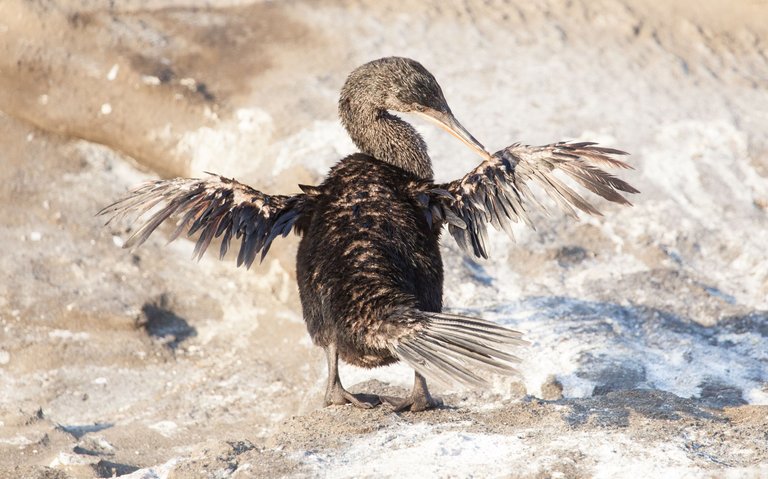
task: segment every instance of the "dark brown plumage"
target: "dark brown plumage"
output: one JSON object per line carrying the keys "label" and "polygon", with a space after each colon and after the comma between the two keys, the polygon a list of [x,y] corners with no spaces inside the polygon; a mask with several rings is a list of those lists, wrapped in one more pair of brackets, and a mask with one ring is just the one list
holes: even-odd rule
{"label": "dark brown plumage", "polygon": [[[365,395],[354,395],[343,389],[337,372],[338,358],[355,365],[371,368],[402,360],[415,369],[415,386],[408,398],[380,398],[400,409],[423,410],[439,403],[429,394],[425,378],[474,385],[483,385],[485,372],[514,373],[518,360],[512,352],[524,342],[519,333],[481,319],[442,313],[442,264],[438,242],[444,224],[461,247],[473,255],[487,258],[486,222],[511,234],[510,223],[520,220],[531,226],[528,209],[542,204],[530,193],[529,184],[538,184],[566,213],[575,215],[574,207],[592,215],[600,213],[556,175],[557,171],[599,196],[616,203],[629,204],[620,192],[637,193],[629,184],[603,171],[603,167],[629,168],[615,157],[626,153],[588,143],[560,143],[539,147],[512,145],[492,155],[455,120],[434,77],[421,64],[409,59],[392,57],[369,62],[351,73],[342,90],[339,105],[340,119],[361,152],[342,159],[319,186],[301,186],[303,193],[291,196],[267,195],[235,181],[214,175],[204,179],[175,179],[148,183],[100,212],[114,217],[130,213],[141,215],[158,206],[124,246],[139,246],[164,221],[172,216],[180,217],[173,239],[186,230],[188,237],[200,233],[194,253],[201,257],[213,238],[221,237],[221,258],[233,238],[241,240],[237,263],[250,267],[258,254],[263,259],[275,237],[294,231],[302,235],[297,261],[297,277],[306,326],[314,342],[326,350],[329,372],[325,403],[372,407],[379,400]],[[462,178],[444,185],[432,182],[432,165],[423,140],[413,127],[390,112],[416,112],[442,126],[484,158],[481,164]]]}

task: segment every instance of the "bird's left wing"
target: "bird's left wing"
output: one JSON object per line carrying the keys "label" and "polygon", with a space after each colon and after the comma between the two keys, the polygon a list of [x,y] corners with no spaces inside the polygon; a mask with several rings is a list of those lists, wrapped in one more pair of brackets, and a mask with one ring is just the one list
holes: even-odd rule
{"label": "bird's left wing", "polygon": [[[268,195],[234,180],[215,175],[202,179],[179,178],[168,180],[150,181],[134,189],[128,196],[101,210],[98,214],[111,216],[107,223],[129,214],[141,221],[139,226],[122,247],[129,248],[141,245],[161,223],[172,217],[178,218],[177,227],[168,241],[172,241],[185,231],[188,237],[200,233],[192,256],[201,258],[213,239],[221,237],[219,256],[224,257],[233,238],[241,240],[236,266],[244,265],[249,268],[260,251],[262,261],[275,237],[288,235],[303,215],[307,216],[311,208],[313,195],[318,192],[313,188],[305,187],[308,193],[289,196],[281,195]],[[151,215],[140,219],[151,210]]]}
{"label": "bird's left wing", "polygon": [[629,205],[629,201],[620,193],[638,193],[636,189],[624,181],[604,171],[605,167],[632,168],[615,157],[627,153],[615,149],[600,147],[593,143],[569,143],[561,142],[544,146],[512,145],[494,154],[462,178],[446,184],[436,185],[424,185],[416,198],[421,204],[429,222],[441,221],[447,223],[449,231],[462,248],[478,257],[488,258],[486,222],[504,230],[513,238],[510,223],[521,221],[533,227],[528,211],[534,206],[547,210],[531,192],[530,185],[537,184],[566,214],[576,217],[576,208],[592,215],[600,215],[599,211],[555,174],[559,171],[588,190],[612,202]]}

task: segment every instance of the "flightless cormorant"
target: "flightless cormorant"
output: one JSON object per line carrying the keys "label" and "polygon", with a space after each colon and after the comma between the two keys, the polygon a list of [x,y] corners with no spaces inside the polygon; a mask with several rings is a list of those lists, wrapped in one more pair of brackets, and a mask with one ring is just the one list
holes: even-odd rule
{"label": "flightless cormorant", "polygon": [[[352,395],[340,384],[337,359],[369,369],[403,360],[415,370],[414,388],[407,398],[380,397],[398,410],[424,410],[440,403],[430,396],[425,378],[476,385],[484,384],[483,372],[514,373],[518,358],[512,353],[523,341],[520,334],[490,321],[442,312],[443,269],[438,243],[444,225],[464,251],[487,259],[486,223],[511,233],[510,223],[520,220],[531,226],[528,209],[541,205],[528,188],[535,183],[567,213],[576,216],[574,207],[592,215],[600,213],[554,173],[558,173],[611,202],[630,204],[620,192],[637,193],[631,185],[602,170],[606,167],[630,168],[615,157],[626,153],[591,143],[558,143],[537,147],[515,144],[491,155],[454,117],[435,78],[418,61],[391,56],[370,62],[352,71],[342,89],[339,104],[341,122],[360,151],[339,161],[319,186],[300,185],[301,195],[269,195],[217,174],[201,179],[176,179],[148,182],[99,213],[118,217],[127,213],[150,214],[123,246],[134,247],[142,244],[161,223],[173,215],[179,219],[172,240],[184,232],[190,237],[200,233],[194,252],[200,258],[214,238],[220,238],[220,257],[224,257],[233,237],[241,242],[236,265],[250,267],[258,254],[263,259],[275,238],[294,231],[301,235],[297,261],[297,279],[306,326],[315,344],[325,348],[329,371],[325,405],[350,403],[361,408],[375,406],[369,395]],[[445,184],[435,184],[426,145],[415,129],[391,112],[416,113],[439,124],[484,158],[482,162],[464,177]]]}

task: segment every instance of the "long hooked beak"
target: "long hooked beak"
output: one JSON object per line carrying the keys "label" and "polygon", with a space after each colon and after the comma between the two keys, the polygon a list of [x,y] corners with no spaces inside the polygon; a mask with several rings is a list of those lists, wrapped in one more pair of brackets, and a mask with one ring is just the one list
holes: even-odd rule
{"label": "long hooked beak", "polygon": [[450,111],[446,113],[429,108],[422,111],[412,111],[415,113],[438,125],[460,140],[473,151],[485,159],[491,158],[491,155],[480,142],[471,135],[457,120]]}

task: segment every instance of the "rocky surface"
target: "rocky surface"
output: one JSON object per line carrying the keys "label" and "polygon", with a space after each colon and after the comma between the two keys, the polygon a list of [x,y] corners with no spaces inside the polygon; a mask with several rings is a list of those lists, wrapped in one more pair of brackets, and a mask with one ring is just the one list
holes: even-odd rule
{"label": "rocky surface", "polygon": [[[280,2],[171,0],[114,2],[6,0],[0,4],[0,246],[0,379],[0,477],[348,477],[401,475],[553,477],[760,477],[768,474],[768,116],[768,4],[764,2],[558,2],[422,2],[416,7],[397,1]],[[190,261],[192,244],[184,239],[166,246],[167,228],[136,252],[120,249],[130,227],[126,222],[105,227],[95,212],[145,178],[217,171],[268,191],[292,192],[296,184],[316,182],[333,162],[354,149],[335,118],[336,95],[348,71],[369,59],[394,54],[417,58],[437,76],[458,119],[491,149],[519,141],[532,144],[586,138],[630,151],[634,170],[625,176],[642,191],[630,209],[601,204],[605,217],[573,221],[559,215],[536,217],[537,231],[515,229],[516,241],[494,234],[492,262],[474,263],[445,239],[446,304],[450,309],[491,318],[525,332],[529,341],[521,380],[501,379],[484,392],[436,388],[448,407],[419,414],[320,407],[325,370],[321,352],[312,347],[303,327],[294,278],[295,237],[277,243],[264,263],[250,271],[237,270],[231,261]],[[438,179],[451,179],[470,169],[476,160],[453,139],[415,120],[430,145]],[[356,391],[401,394],[412,374],[403,366],[371,371],[342,367],[342,379]]]}

